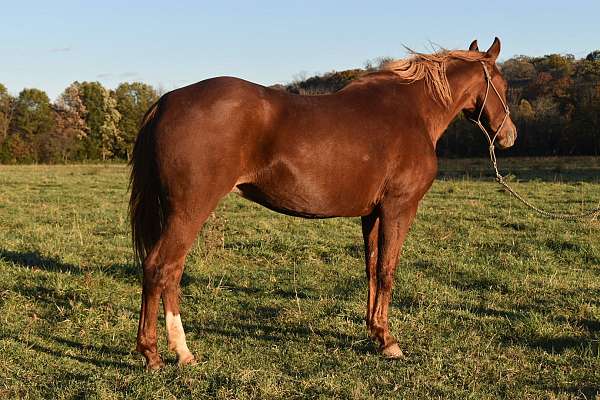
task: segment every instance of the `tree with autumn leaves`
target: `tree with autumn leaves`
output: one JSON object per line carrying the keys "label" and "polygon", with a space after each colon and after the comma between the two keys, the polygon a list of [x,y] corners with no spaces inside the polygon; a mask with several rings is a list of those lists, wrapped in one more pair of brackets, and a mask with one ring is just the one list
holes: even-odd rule
{"label": "tree with autumn leaves", "polygon": [[0,163],[39,162],[50,163],[89,160],[128,159],[136,136],[139,122],[147,109],[158,97],[156,90],[149,85],[137,82],[131,83],[123,83],[114,90],[109,90],[97,82],[74,82],[52,103],[44,92],[37,89],[25,89],[16,97],[10,96],[4,86],[0,85]]}

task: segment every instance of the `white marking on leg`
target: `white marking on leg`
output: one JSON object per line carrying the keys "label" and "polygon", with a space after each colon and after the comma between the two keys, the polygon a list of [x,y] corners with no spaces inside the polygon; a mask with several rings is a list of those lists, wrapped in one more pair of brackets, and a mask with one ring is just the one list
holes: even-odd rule
{"label": "white marking on leg", "polygon": [[165,318],[166,320],[167,336],[169,345],[169,349],[176,352],[180,362],[190,361],[188,360],[193,357],[187,346],[184,330],[182,324],[180,314],[175,315],[171,312],[167,310]]}

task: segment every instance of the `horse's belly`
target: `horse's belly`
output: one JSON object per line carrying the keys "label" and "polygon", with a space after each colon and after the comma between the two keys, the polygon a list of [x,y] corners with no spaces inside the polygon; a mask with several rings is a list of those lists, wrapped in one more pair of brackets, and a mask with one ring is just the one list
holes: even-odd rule
{"label": "horse's belly", "polygon": [[272,185],[263,185],[251,183],[237,184],[233,191],[243,197],[280,213],[307,218],[320,218],[360,216],[369,214],[373,207],[373,202],[366,200],[364,196],[358,196],[354,193],[344,193],[339,190],[325,190],[321,188],[291,187]]}

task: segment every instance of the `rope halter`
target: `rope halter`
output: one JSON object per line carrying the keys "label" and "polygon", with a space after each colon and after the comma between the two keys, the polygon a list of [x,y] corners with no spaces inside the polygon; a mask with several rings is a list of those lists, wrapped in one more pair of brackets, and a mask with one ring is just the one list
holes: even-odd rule
{"label": "rope halter", "polygon": [[[477,115],[477,119],[469,118],[469,120],[479,127],[481,131],[485,134],[489,144],[489,152],[496,174],[496,180],[501,184],[504,180],[503,176],[498,172],[496,157],[494,150],[496,138],[504,126],[510,114],[509,108],[492,81],[492,79],[488,69],[484,61],[480,61],[483,68],[486,81],[486,90],[482,105]],[[501,123],[492,136],[481,122],[482,115],[489,96],[490,88],[491,87],[503,106],[505,113]]]}

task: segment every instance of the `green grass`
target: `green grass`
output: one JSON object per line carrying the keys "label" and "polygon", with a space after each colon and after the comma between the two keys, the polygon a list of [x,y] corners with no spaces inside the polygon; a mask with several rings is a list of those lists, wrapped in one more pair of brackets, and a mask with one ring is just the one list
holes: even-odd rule
{"label": "green grass", "polygon": [[[442,162],[446,176],[458,176],[451,180],[438,180],[426,196],[408,238],[396,276],[396,287],[390,315],[391,326],[407,356],[403,361],[388,362],[376,354],[376,346],[367,339],[363,319],[366,295],[359,219],[305,220],[282,216],[231,195],[223,201],[188,258],[182,285],[182,315],[190,348],[200,359],[199,365],[180,370],[166,349],[162,315],[159,346],[169,366],[158,373],[145,373],[141,357],[134,351],[140,295],[140,271],[133,265],[127,222],[127,167],[119,165],[49,166],[2,166],[0,174],[0,398],[267,398],[459,398],[595,398],[600,388],[600,224],[553,221],[539,218],[517,204],[492,181],[466,177],[469,162]],[[578,176],[567,160],[561,160],[561,171],[553,170],[551,159],[540,178],[514,184],[543,206],[574,212],[600,199],[600,182],[586,175],[586,183],[560,183],[562,171],[569,171],[568,179]],[[597,159],[578,160],[583,171],[598,171]],[[543,167],[527,160],[532,177]]]}

